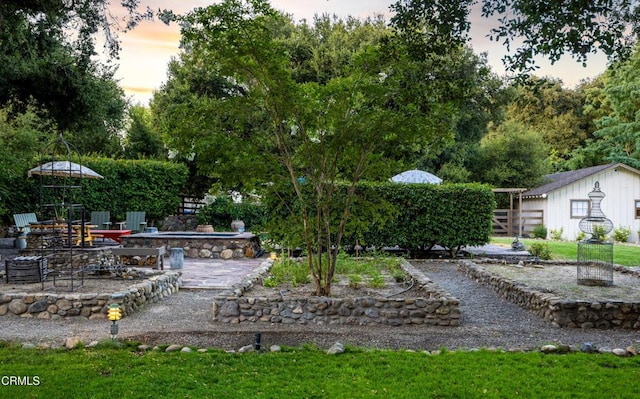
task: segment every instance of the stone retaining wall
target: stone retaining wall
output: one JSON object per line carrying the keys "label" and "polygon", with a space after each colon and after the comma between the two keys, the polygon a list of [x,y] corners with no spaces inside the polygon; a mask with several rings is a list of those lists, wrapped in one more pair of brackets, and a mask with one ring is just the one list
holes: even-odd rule
{"label": "stone retaining wall", "polygon": [[141,248],[156,248],[161,246],[165,246],[168,252],[171,248],[183,248],[183,253],[185,258],[226,259],[253,258],[260,249],[260,238],[249,233],[245,233],[243,238],[223,238],[207,240],[203,239],[194,239],[186,237],[178,238],[163,237],[162,235],[140,234],[122,237],[122,244],[124,247]]}
{"label": "stone retaining wall", "polygon": [[125,290],[111,293],[67,293],[63,294],[45,293],[0,293],[0,316],[9,315],[19,315],[23,317],[37,317],[43,319],[58,319],[70,317],[84,317],[90,319],[106,319],[108,305],[115,303],[119,304],[122,310],[123,317],[144,307],[147,303],[155,302],[179,291],[179,279],[181,272],[169,271],[160,275],[156,275],[129,287]]}
{"label": "stone retaining wall", "polygon": [[[507,300],[524,308],[559,327],[580,328],[619,329],[640,329],[640,303],[634,303],[618,301],[605,302],[601,301],[582,301],[565,299],[553,294],[541,292],[506,278],[492,274],[478,264],[468,260],[463,260],[458,265],[466,275],[479,283],[492,289]],[[615,267],[618,272],[630,272],[625,268]]]}
{"label": "stone retaining wall", "polygon": [[115,260],[110,248],[106,247],[75,248],[71,251],[65,248],[51,249],[40,249],[27,247],[26,249],[20,251],[21,256],[44,256],[47,258],[49,271],[53,271],[62,268],[69,268],[70,252],[72,255],[72,269],[79,269],[88,265],[114,264]]}
{"label": "stone retaining wall", "polygon": [[231,291],[223,293],[215,298],[213,306],[213,318],[218,321],[235,324],[246,322],[252,323],[315,324],[387,325],[394,326],[409,324],[422,324],[444,326],[458,326],[460,322],[460,301],[443,290],[427,277],[405,261],[401,264],[405,271],[413,277],[415,282],[415,288],[425,296],[401,298],[371,297],[346,298],[314,297],[297,298],[278,295],[256,298],[250,296],[250,288],[266,275],[272,262],[268,260],[262,268],[263,274],[250,276],[250,280],[242,282]]}

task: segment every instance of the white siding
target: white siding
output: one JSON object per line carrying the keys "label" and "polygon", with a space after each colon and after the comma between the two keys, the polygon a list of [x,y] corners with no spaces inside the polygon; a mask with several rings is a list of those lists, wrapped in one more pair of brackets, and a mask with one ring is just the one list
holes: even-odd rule
{"label": "white siding", "polygon": [[[640,200],[640,176],[624,168],[611,168],[556,190],[547,194],[547,199],[524,200],[523,209],[544,209],[545,224],[549,232],[563,228],[563,238],[569,240],[575,240],[577,235],[580,231],[578,226],[580,219],[576,218],[572,219],[570,205],[572,200],[589,200],[588,194],[593,190],[596,181],[600,182],[600,189],[606,195],[601,204],[601,208],[606,217],[612,221],[614,228],[622,227],[630,227],[632,231],[631,241],[638,242],[638,231],[640,227],[640,219],[635,219],[635,200]],[[546,201],[546,205],[541,204]]]}

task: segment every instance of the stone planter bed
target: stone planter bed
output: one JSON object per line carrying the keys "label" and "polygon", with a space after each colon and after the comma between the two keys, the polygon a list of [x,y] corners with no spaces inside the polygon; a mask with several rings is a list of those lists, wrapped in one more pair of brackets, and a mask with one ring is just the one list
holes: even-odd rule
{"label": "stone planter bed", "polygon": [[460,262],[459,266],[463,273],[477,282],[489,287],[506,299],[526,309],[559,327],[580,328],[601,328],[640,329],[640,276],[638,271],[620,266],[614,266],[614,285],[609,287],[596,287],[577,285],[577,262],[544,261],[522,265],[511,264],[496,260],[473,261],[465,260]]}
{"label": "stone planter bed", "polygon": [[341,296],[340,292],[350,291],[336,283],[332,289],[336,297],[319,297],[301,293],[296,289],[266,289],[261,286],[261,282],[268,272],[271,262],[267,261],[262,265],[261,270],[231,290],[215,297],[213,307],[213,318],[217,321],[234,324],[243,323],[324,324],[371,325],[395,326],[411,324],[421,325],[458,326],[460,322],[460,302],[407,262],[403,260],[402,267],[414,280],[414,287],[404,293],[400,286],[386,290],[385,296],[377,295],[375,290],[356,291],[356,295],[360,292],[362,296]]}
{"label": "stone planter bed", "polygon": [[43,319],[58,319],[70,317],[84,317],[90,319],[106,319],[107,307],[115,302],[121,306],[123,317],[144,308],[147,303],[155,302],[179,291],[179,278],[181,273],[174,271],[157,272],[146,269],[138,269],[132,274],[138,278],[124,279],[108,279],[85,276],[84,284],[71,292],[64,288],[53,286],[52,282],[45,281],[45,288],[43,292],[41,283],[21,284],[12,284],[0,283],[0,316],[11,315],[17,315],[23,317],[35,317]]}

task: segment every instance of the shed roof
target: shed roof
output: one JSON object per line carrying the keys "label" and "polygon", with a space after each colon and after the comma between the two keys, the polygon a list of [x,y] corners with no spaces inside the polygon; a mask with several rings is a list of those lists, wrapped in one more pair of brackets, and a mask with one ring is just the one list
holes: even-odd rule
{"label": "shed roof", "polygon": [[610,163],[571,171],[555,173],[545,176],[546,184],[530,190],[523,193],[523,198],[535,198],[551,192],[602,171],[613,168],[624,168],[635,173],[640,175],[640,171],[622,163]]}

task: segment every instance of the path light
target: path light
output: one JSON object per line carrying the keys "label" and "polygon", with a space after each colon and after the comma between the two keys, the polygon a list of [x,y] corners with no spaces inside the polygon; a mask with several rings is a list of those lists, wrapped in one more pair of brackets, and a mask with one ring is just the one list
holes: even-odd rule
{"label": "path light", "polygon": [[114,303],[109,306],[108,311],[108,320],[112,321],[111,330],[111,338],[116,339],[118,332],[118,322],[122,315],[121,309],[118,304]]}
{"label": "path light", "polygon": [[275,251],[272,251],[270,254],[270,258],[271,260],[275,260],[277,259],[277,255]]}
{"label": "path light", "polygon": [[257,351],[260,351],[261,349],[261,333],[259,332],[258,331],[255,335],[254,345],[254,349]]}

